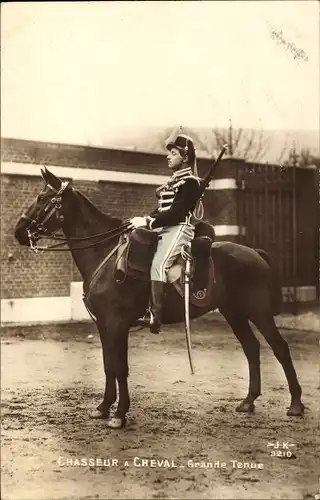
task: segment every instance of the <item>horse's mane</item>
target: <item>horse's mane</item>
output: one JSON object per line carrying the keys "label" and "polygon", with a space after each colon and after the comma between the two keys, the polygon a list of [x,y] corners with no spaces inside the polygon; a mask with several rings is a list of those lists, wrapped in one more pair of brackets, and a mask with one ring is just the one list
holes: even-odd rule
{"label": "horse's mane", "polygon": [[88,217],[88,212],[93,217],[91,218],[95,220],[100,223],[109,227],[112,229],[123,224],[121,220],[109,214],[105,213],[93,204],[93,202],[88,199],[83,193],[75,189],[74,188],[74,192],[78,199],[80,205],[85,208]]}

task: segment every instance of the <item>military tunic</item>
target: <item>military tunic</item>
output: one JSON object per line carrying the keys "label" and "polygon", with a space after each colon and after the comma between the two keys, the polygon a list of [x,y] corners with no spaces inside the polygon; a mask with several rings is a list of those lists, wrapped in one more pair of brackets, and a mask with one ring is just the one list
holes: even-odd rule
{"label": "military tunic", "polygon": [[159,233],[159,241],[156,253],[153,260],[151,268],[151,280],[167,282],[167,272],[181,252],[182,246],[192,240],[194,236],[194,227],[191,221],[192,215],[199,197],[199,189],[200,183],[197,177],[194,176],[190,167],[175,172],[165,185],[161,186],[157,191],[158,201],[158,207],[150,214],[148,226],[151,229]]}

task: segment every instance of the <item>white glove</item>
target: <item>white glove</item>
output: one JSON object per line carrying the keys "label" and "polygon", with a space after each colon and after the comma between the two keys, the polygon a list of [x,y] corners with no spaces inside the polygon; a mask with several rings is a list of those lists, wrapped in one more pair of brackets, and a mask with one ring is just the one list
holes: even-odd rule
{"label": "white glove", "polygon": [[135,217],[130,220],[130,225],[129,223],[128,229],[135,229],[139,227],[146,227],[147,225],[147,221],[146,217]]}

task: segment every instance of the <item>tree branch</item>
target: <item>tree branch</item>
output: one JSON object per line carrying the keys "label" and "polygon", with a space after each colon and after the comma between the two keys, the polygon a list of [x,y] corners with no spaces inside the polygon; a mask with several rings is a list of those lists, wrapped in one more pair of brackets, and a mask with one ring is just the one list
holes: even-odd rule
{"label": "tree branch", "polygon": [[234,152],[236,152],[238,148],[241,138],[243,134],[243,129],[241,128],[239,128],[237,134],[236,138],[234,142],[234,147],[233,145]]}
{"label": "tree branch", "polygon": [[249,152],[253,149],[252,148],[253,144],[255,135],[255,132],[252,128],[250,138],[245,148],[244,149],[243,157],[244,159],[248,159]]}

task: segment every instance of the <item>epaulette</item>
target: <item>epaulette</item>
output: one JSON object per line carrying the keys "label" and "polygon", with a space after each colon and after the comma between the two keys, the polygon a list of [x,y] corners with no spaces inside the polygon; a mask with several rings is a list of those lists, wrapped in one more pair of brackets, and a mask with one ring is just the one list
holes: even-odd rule
{"label": "epaulette", "polygon": [[189,179],[193,179],[197,181],[199,186],[200,184],[200,179],[195,176],[191,175],[189,176],[175,182],[172,186],[174,189],[175,190],[177,190],[180,186],[185,184]]}
{"label": "epaulette", "polygon": [[189,176],[184,178],[184,181],[187,181],[189,179],[193,179],[197,181],[200,186],[200,178],[196,176],[192,175]]}

